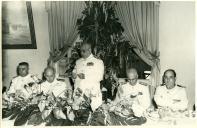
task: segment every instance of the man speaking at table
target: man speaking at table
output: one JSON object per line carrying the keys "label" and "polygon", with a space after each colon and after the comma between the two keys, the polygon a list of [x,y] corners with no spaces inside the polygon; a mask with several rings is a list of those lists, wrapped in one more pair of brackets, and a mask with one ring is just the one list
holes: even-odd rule
{"label": "man speaking at table", "polygon": [[90,98],[91,102],[90,104],[91,106],[92,111],[95,111],[102,103],[102,96],[100,88],[100,82],[103,78],[104,70],[104,66],[103,61],[94,57],[91,51],[91,44],[86,42],[85,41],[82,45],[80,50],[82,58],[81,58],[76,61],[76,65],[74,70],[73,71],[73,76],[75,79],[75,83],[74,90],[76,90],[78,88],[82,90],[83,94]]}

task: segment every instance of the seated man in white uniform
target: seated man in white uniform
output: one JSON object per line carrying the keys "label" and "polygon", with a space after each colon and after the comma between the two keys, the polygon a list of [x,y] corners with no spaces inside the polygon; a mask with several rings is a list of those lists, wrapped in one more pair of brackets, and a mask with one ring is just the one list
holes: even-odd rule
{"label": "seated man in white uniform", "polygon": [[84,94],[89,98],[91,99],[91,103],[90,103],[92,111],[95,111],[102,103],[102,96],[100,88],[100,82],[103,78],[104,70],[104,66],[103,61],[94,57],[91,51],[91,44],[87,43],[83,43],[80,50],[81,50],[81,54],[82,58],[81,58],[76,61],[76,65],[74,70],[73,71],[73,77],[75,78],[74,93],[75,96],[75,91],[76,91],[78,87],[82,92]]}
{"label": "seated man in white uniform", "polygon": [[[119,86],[117,94],[113,104],[119,104],[128,107],[127,109],[121,110],[120,111],[122,115],[129,115],[129,109],[131,109],[136,117],[140,117],[144,115],[143,114],[150,105],[150,96],[148,86],[144,84],[139,82],[138,79],[138,75],[137,70],[133,68],[128,68],[130,69],[127,69],[128,82],[125,84]],[[115,110],[116,112],[116,107]]]}
{"label": "seated man in white uniform", "polygon": [[18,76],[13,79],[12,80],[11,85],[7,93],[9,95],[14,95],[16,94],[21,96],[19,97],[28,98],[32,93],[36,93],[38,91],[37,88],[36,83],[38,82],[38,78],[33,75],[29,74],[29,64],[26,62],[22,62],[18,64],[17,70]]}
{"label": "seated man in white uniform", "polygon": [[169,69],[165,71],[163,77],[163,86],[158,86],[155,94],[154,99],[158,107],[158,108],[162,108],[166,110],[179,111],[183,111],[187,109],[188,101],[185,88],[182,86],[176,84],[176,73],[173,69]]}
{"label": "seated man in white uniform", "polygon": [[[45,68],[44,71],[44,76],[46,79],[46,81],[41,84],[41,90],[44,94],[45,95],[52,96],[56,98],[56,101],[60,101],[60,103],[62,99],[66,100],[71,106],[72,102],[72,88],[69,84],[68,86],[64,81],[56,79],[56,72],[55,68],[48,66],[50,67]],[[72,113],[71,108],[69,105],[69,107],[67,105],[67,110],[66,110],[67,115],[66,117],[66,115],[61,108],[59,108],[53,109],[53,113],[56,118],[56,119],[52,118],[57,121],[57,119],[64,119],[67,120],[67,117],[68,117],[69,120],[73,120],[74,117]],[[70,125],[70,123],[69,122],[65,122],[64,126],[65,125]],[[62,124],[63,122],[60,122],[60,126]],[[50,110],[46,110],[44,111],[49,111],[50,114]],[[58,105],[57,103],[56,105]]]}
{"label": "seated man in white uniform", "polygon": [[[66,85],[66,83],[62,81],[58,81],[56,77],[55,79],[56,73],[56,72],[54,68],[52,67],[49,67],[45,68],[44,72],[44,76],[46,79],[46,81],[41,84],[41,92],[42,90],[44,94],[49,94],[54,93],[52,94],[56,97],[65,97],[65,92],[67,91],[72,92],[72,90],[71,86]],[[72,93],[71,92],[69,97],[71,98]]]}

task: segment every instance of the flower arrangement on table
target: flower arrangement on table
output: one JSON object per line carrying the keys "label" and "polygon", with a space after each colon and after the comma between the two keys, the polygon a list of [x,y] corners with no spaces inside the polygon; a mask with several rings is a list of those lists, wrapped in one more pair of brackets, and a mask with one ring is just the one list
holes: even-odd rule
{"label": "flower arrangement on table", "polygon": [[69,123],[63,125],[71,125],[72,121],[74,121],[74,114],[72,110],[72,104],[73,102],[70,96],[71,96],[71,90],[66,90],[62,93],[64,93],[64,97],[55,96],[57,97],[55,97],[53,93],[50,93],[46,95],[42,95],[40,102],[38,103],[39,111],[40,109],[42,119],[46,122],[46,125],[56,125],[56,122],[54,121],[58,121],[58,119],[62,121],[62,124],[65,120]]}
{"label": "flower arrangement on table", "polygon": [[91,105],[91,97],[87,96],[82,90],[83,89],[77,88],[74,92],[73,96],[74,102],[73,100],[72,108],[74,112],[75,116],[74,123],[74,125],[79,126],[79,125],[81,126],[88,125],[89,119],[90,121],[92,111],[91,107],[90,103]]}
{"label": "flower arrangement on table", "polygon": [[111,103],[110,107],[110,111],[112,111],[116,114],[120,116],[125,117],[131,115],[133,115],[134,114],[132,108],[132,104],[133,106],[134,102],[138,102],[136,98],[138,96],[136,95],[129,95],[125,96],[124,98],[122,98],[119,100]]}
{"label": "flower arrangement on table", "polygon": [[71,108],[72,100],[70,96],[72,92],[70,90],[66,90],[62,93],[64,93],[64,97],[56,97],[52,94],[54,93],[44,94],[44,93],[40,91],[39,85],[41,81],[38,81],[33,83],[27,84],[24,86],[25,90],[29,91],[29,96],[24,95],[24,89],[23,91],[17,90],[16,93],[8,95],[7,94],[3,94],[3,103],[2,118],[7,118],[10,120],[14,120],[14,126],[19,126],[27,124],[30,125],[39,125],[43,123],[47,125],[54,125],[51,122],[52,116],[56,119],[60,119],[72,121],[74,120],[74,115]]}
{"label": "flower arrangement on table", "polygon": [[43,93],[39,93],[39,89],[40,84],[42,81],[35,76],[32,75],[31,77],[32,77],[34,81],[23,85],[23,89],[19,90],[15,90],[17,91],[14,93],[8,94],[4,93],[3,96],[3,105],[2,114],[2,118],[9,118],[9,120],[15,120],[14,123],[15,126],[24,125],[32,114],[33,114],[39,111],[37,105],[42,94]]}
{"label": "flower arrangement on table", "polygon": [[115,125],[140,125],[146,122],[146,118],[142,116],[139,115],[141,115],[141,111],[137,109],[136,109],[139,102],[137,98],[138,95],[142,95],[142,93],[140,91],[139,93],[135,93],[127,95],[119,99],[117,99],[109,104],[109,114],[111,119],[109,120],[110,124]]}

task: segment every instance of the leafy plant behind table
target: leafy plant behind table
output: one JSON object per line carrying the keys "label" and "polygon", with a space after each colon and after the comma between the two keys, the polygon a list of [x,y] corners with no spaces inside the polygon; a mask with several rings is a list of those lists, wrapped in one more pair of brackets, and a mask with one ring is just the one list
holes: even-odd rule
{"label": "leafy plant behind table", "polygon": [[[138,68],[140,77],[143,78],[143,72],[144,70],[148,65],[143,62],[132,49],[136,47],[129,44],[129,41],[125,40],[124,36],[122,34],[124,30],[121,24],[115,14],[115,10],[116,2],[106,2],[96,1],[90,2],[86,1],[86,7],[82,13],[82,17],[77,20],[78,32],[80,36],[80,37],[84,42],[88,42],[92,43],[93,54],[98,58],[102,59],[104,63],[105,67],[105,71],[111,75],[112,71],[116,73],[117,77],[126,77],[126,67],[130,66],[131,65]],[[68,61],[67,67],[65,73],[70,75],[67,76],[70,76],[72,71],[74,68],[76,60],[80,58],[80,46],[82,42],[77,42],[72,48],[71,57],[67,57]]]}

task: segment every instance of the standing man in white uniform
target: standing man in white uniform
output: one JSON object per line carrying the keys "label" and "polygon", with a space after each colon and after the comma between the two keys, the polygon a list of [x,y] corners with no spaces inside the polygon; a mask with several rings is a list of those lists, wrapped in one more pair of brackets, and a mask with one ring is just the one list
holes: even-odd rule
{"label": "standing man in white uniform", "polygon": [[85,95],[91,99],[91,107],[93,111],[97,109],[102,103],[102,94],[100,88],[100,82],[103,78],[104,72],[104,66],[103,61],[94,57],[91,51],[91,44],[87,43],[83,43],[80,50],[82,58],[81,58],[76,61],[76,65],[74,70],[73,71],[73,77],[75,80],[75,87],[74,85],[75,90],[78,88],[80,88]]}
{"label": "standing man in white uniform", "polygon": [[184,87],[176,84],[176,73],[173,69],[169,69],[165,71],[163,77],[163,86],[158,86],[155,94],[154,99],[159,108],[170,109],[174,111],[183,111],[187,109],[188,101],[185,89]]}

